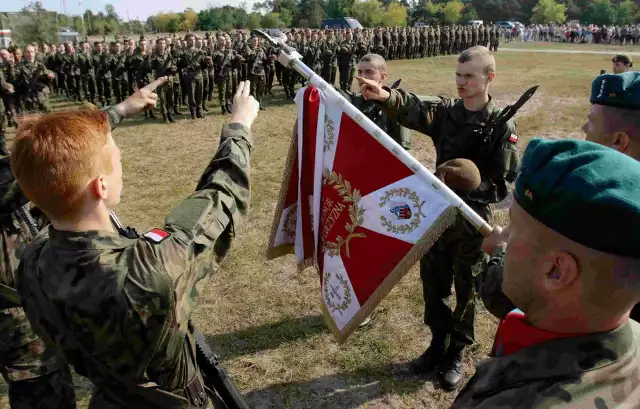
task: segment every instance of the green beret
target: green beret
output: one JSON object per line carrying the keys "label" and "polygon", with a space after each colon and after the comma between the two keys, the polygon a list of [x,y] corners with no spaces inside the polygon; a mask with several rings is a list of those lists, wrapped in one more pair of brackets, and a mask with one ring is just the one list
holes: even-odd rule
{"label": "green beret", "polygon": [[640,162],[614,150],[591,142],[574,140],[555,140],[533,139],[529,143],[523,157],[520,174],[515,183],[514,197],[517,203],[535,219],[560,234],[587,247],[606,253],[633,258],[640,258]]}
{"label": "green beret", "polygon": [[640,72],[626,72],[621,74],[604,74],[597,77],[593,82],[591,96],[590,100],[592,104],[597,104],[636,110],[640,110]]}

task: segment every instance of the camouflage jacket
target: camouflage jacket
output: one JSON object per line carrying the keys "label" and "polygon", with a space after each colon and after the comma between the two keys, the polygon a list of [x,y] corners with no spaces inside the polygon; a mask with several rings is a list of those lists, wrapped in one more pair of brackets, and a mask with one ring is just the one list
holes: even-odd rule
{"label": "camouflage jacket", "polygon": [[86,54],[82,53],[78,55],[78,63],[80,67],[82,75],[95,76],[95,68],[93,56],[92,54]]}
{"label": "camouflage jacket", "polygon": [[375,123],[400,145],[407,150],[409,150],[411,146],[411,137],[410,130],[400,124],[389,116],[379,105],[372,101],[365,100],[362,94],[349,91],[339,91],[341,95],[349,101],[359,110]]}
{"label": "camouflage jacket", "polygon": [[249,69],[249,74],[262,76],[265,75],[265,67],[269,64],[270,60],[265,52],[264,48],[259,47],[255,49],[250,49],[246,58]]}
{"label": "camouflage jacket", "polygon": [[50,82],[48,76],[51,72],[40,62],[35,61],[31,63],[25,60],[16,67],[15,77],[16,89],[22,96],[24,100],[42,101],[45,97],[45,90]]}
{"label": "camouflage jacket", "polygon": [[436,166],[454,158],[465,158],[473,161],[480,171],[482,179],[480,186],[473,192],[466,194],[459,193],[460,197],[477,211],[483,211],[488,204],[501,202],[508,194],[508,184],[515,180],[519,168],[520,156],[513,139],[517,140],[515,124],[512,119],[492,132],[493,140],[489,140],[483,133],[489,122],[502,111],[495,105],[492,97],[483,111],[472,112],[465,109],[462,99],[452,99],[444,97],[420,97],[402,90],[390,90],[390,99],[385,103],[377,103],[392,117],[405,127],[419,131],[431,137],[437,152]]}
{"label": "camouflage jacket", "polygon": [[[248,211],[250,196],[249,173],[252,144],[249,130],[238,124],[224,125],[218,151],[203,173],[194,193],[176,206],[166,219],[163,229],[136,239],[130,239],[113,232],[97,231],[71,232],[49,228],[49,235],[41,234],[23,256],[16,275],[17,286],[26,312],[36,331],[47,341],[55,343],[78,373],[89,378],[96,385],[91,407],[146,407],[133,392],[143,384],[145,389],[155,386],[175,399],[191,395],[188,385],[201,377],[195,358],[193,331],[189,321],[197,297],[215,269],[215,264],[226,255],[241,223]],[[110,122],[115,125],[122,118],[115,114]],[[59,316],[63,328],[56,326],[54,314]]]}
{"label": "camouflage jacket", "polygon": [[154,54],[150,59],[150,64],[153,71],[156,79],[164,76],[168,76],[170,81],[173,79],[173,74],[177,73],[177,68],[174,60],[171,54],[167,51],[162,55],[158,54]]}
{"label": "camouflage jacket", "polygon": [[187,49],[183,51],[179,66],[184,69],[186,77],[191,78],[202,78],[203,69],[206,67],[206,53],[202,50],[194,48],[192,49]]}
{"label": "camouflage jacket", "polygon": [[355,54],[357,50],[356,42],[352,41],[348,42],[342,42],[338,48],[338,53],[337,57],[338,65],[343,66],[352,66],[355,62]]}
{"label": "camouflage jacket", "polygon": [[502,408],[545,409],[557,408],[570,409],[637,408],[640,404],[640,389],[638,385],[640,377],[640,324],[632,320],[610,332],[546,341],[505,356],[489,359],[477,365],[475,374],[456,398],[450,409],[489,409]]}
{"label": "camouflage jacket", "polygon": [[135,86],[135,88],[141,88],[153,81],[152,68],[151,69],[150,58],[151,58],[150,54],[143,55],[139,53],[135,53],[131,58],[130,63],[130,73],[134,77],[129,79]]}

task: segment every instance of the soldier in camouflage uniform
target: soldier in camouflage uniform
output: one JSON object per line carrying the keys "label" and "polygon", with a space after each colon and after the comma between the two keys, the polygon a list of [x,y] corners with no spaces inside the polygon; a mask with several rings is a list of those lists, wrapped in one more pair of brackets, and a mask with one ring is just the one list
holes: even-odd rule
{"label": "soldier in camouflage uniform", "polygon": [[198,50],[195,46],[195,36],[192,34],[187,34],[186,38],[187,44],[187,48],[183,51],[182,58],[179,65],[184,68],[185,72],[184,76],[185,86],[185,91],[187,95],[189,108],[192,119],[199,118],[204,118],[201,110],[202,102],[202,81],[203,69],[208,65],[207,56],[202,50]]}
{"label": "soldier in camouflage uniform", "polygon": [[175,122],[172,115],[173,111],[173,76],[177,71],[177,66],[170,53],[166,48],[166,40],[162,38],[157,40],[156,45],[156,53],[150,57],[150,64],[156,79],[163,77],[168,77],[167,82],[157,88],[159,107],[163,117],[164,122],[169,123]]}
{"label": "soldier in camouflage uniform", "polygon": [[121,43],[116,41],[110,43],[112,56],[110,60],[109,70],[111,71],[112,85],[116,102],[119,103],[125,100],[128,93],[128,85],[126,76],[127,72],[126,65],[126,55],[121,50]]}
{"label": "soldier in camouflage uniform", "polygon": [[[208,85],[209,78],[208,71],[211,65],[205,65],[202,69],[202,92],[201,103],[200,105],[203,112],[209,112],[208,107],[207,109],[206,104],[208,97],[208,93],[209,83]],[[210,57],[209,53],[206,46],[206,42],[202,40],[196,36],[196,49],[200,51],[204,56]]]}
{"label": "soldier in camouflage uniform", "polygon": [[[13,84],[15,76],[14,63],[11,59],[10,53],[5,49],[0,49],[0,72],[2,72],[4,79],[9,84]],[[5,126],[15,126],[15,113],[14,102],[16,97],[15,92],[10,93],[2,93],[1,97],[2,99],[7,122]]]}
{"label": "soldier in camouflage uniform", "polygon": [[1,69],[0,71],[0,155],[7,155],[9,154],[6,147],[6,141],[5,139],[8,122],[6,113],[6,109],[4,103],[5,97],[11,96],[14,94],[14,90],[13,85],[9,83],[5,80],[4,73]]}
{"label": "soldier in camouflage uniform", "polygon": [[262,100],[266,83],[265,67],[270,61],[264,50],[260,46],[260,39],[254,36],[251,40],[251,48],[248,55],[247,60],[249,68],[251,91],[251,95],[259,102],[261,111],[265,109],[262,105]]}
{"label": "soldier in camouflage uniform", "polygon": [[[147,38],[141,37],[138,45],[139,47],[137,53],[132,58],[130,63],[131,65],[131,72],[133,72],[133,86],[135,90],[140,89],[146,86],[152,82],[153,72],[150,62],[150,58],[151,56],[147,49]],[[145,118],[156,119],[156,117],[152,109],[144,110]]]}
{"label": "soldier in camouflage uniform", "polygon": [[83,98],[83,100],[88,101],[95,105],[96,89],[97,91],[96,82],[96,76],[94,64],[94,61],[89,49],[89,43],[82,41],[81,45],[83,52],[78,55],[78,62],[81,68],[81,87]]}
{"label": "soldier in camouflage uniform", "polygon": [[[409,130],[393,119],[373,101],[366,100],[361,93],[352,92],[348,89],[342,90],[341,94],[370,119],[375,123],[400,145],[407,150],[411,148],[411,135]],[[386,61],[380,55],[374,54],[367,54],[360,61],[357,68],[358,72],[358,77],[373,81],[383,86],[388,78],[388,74]]]}
{"label": "soldier in camouflage uniform", "polygon": [[331,85],[335,85],[335,80],[337,68],[337,55],[338,45],[336,41],[333,37],[333,32],[330,30],[326,30],[326,39],[322,47],[322,52],[321,56],[322,64],[322,78]]}
{"label": "soldier in camouflage uniform", "polygon": [[[519,156],[515,143],[517,137],[513,120],[495,126],[487,137],[483,136],[491,118],[496,118],[500,111],[489,94],[489,85],[495,76],[495,60],[486,47],[477,47],[466,50],[458,58],[456,82],[461,99],[438,97],[419,98],[402,90],[385,91],[375,82],[361,79],[363,90],[371,100],[381,101],[379,106],[402,125],[422,132],[433,139],[437,155],[436,166],[455,158],[466,158],[472,160],[480,171],[482,182],[479,188],[468,194],[459,193],[468,205],[486,220],[492,219],[489,204],[504,201],[508,191],[507,184],[514,181],[519,165]],[[430,327],[432,334],[431,345],[412,365],[415,371],[422,374],[439,367],[439,379],[442,387],[453,391],[461,381],[461,362],[464,348],[475,341],[475,299],[474,276],[481,272],[486,257],[481,248],[483,237],[474,226],[458,215],[456,224],[445,231],[428,253],[423,256],[420,267],[425,305],[424,323]],[[456,309],[452,311],[444,301],[451,293],[452,282],[456,284]]]}
{"label": "soldier in camouflage uniform", "polygon": [[78,65],[78,59],[73,45],[67,43],[65,46],[65,53],[62,57],[62,70],[64,74],[66,86],[66,94],[68,98],[79,101],[81,100],[79,93],[80,88],[79,85],[79,80],[80,68]]}
{"label": "soldier in camouflage uniform", "polygon": [[[16,274],[16,279],[24,309],[36,332],[59,349],[78,373],[89,378],[95,386],[91,400],[91,408],[148,408],[153,407],[212,408],[196,358],[194,332],[190,317],[199,295],[218,262],[224,258],[247,213],[250,198],[249,167],[252,142],[250,127],[257,114],[257,103],[248,93],[249,84],[242,83],[234,101],[235,111],[230,124],[223,126],[219,149],[201,177],[194,193],[173,209],[162,228],[134,239],[119,235],[110,222],[108,212],[118,204],[122,182],[120,157],[110,135],[105,146],[111,154],[110,190],[118,190],[115,194],[83,196],[93,213],[80,221],[87,227],[90,220],[103,220],[89,231],[82,227],[72,227],[59,215],[73,210],[62,209],[51,197],[62,194],[56,184],[69,185],[56,170],[67,165],[54,158],[42,158],[30,141],[16,144],[16,157],[22,160],[12,167],[20,186],[51,218],[52,225],[47,234],[40,235],[26,251]],[[82,117],[96,129],[102,130],[107,118],[104,112],[85,111],[41,118],[47,125],[35,129],[58,129],[67,123],[70,115]],[[152,89],[143,89],[138,93],[139,101],[107,110],[112,129],[126,116],[154,103],[148,94]],[[45,142],[68,146],[67,135],[62,133]],[[34,166],[38,175],[49,175],[45,184],[31,177]],[[86,148],[76,156],[85,157],[94,153]],[[96,173],[91,183],[98,185],[101,175]],[[100,162],[96,156],[85,160],[90,164]],[[39,266],[47,266],[44,275]]]}
{"label": "soldier in camouflage uniform", "polygon": [[213,53],[212,58],[215,74],[214,80],[217,86],[217,90],[222,114],[225,115],[231,112],[232,105],[231,96],[231,84],[230,73],[232,69],[233,60],[242,59],[242,57],[236,53],[224,35],[218,35],[218,48]]}
{"label": "soldier in camouflage uniform", "polygon": [[[514,201],[510,209],[510,226],[503,231],[496,226],[492,237],[486,240],[483,247],[492,254],[492,273],[485,278],[485,284],[504,291],[505,299],[513,301],[513,310],[501,317],[490,359],[478,364],[475,374],[458,396],[451,409],[520,407],[524,404],[530,408],[636,408],[640,399],[638,381],[640,374],[640,324],[629,318],[631,307],[640,300],[638,231],[640,223],[640,163],[607,147],[584,141],[532,139],[523,156],[522,169],[515,184]],[[610,76],[606,85],[598,81],[594,86],[593,102],[626,106],[636,112],[640,107],[637,96],[628,99],[625,86],[634,84],[618,82],[612,85]],[[598,227],[584,221],[587,217],[596,220]]]}
{"label": "soldier in camouflage uniform", "polygon": [[48,86],[56,74],[46,69],[42,63],[35,60],[35,49],[32,45],[25,47],[25,58],[21,63],[17,65],[15,75],[16,87],[20,95],[21,104],[27,112],[31,112],[35,111],[46,112],[50,111],[48,99]]}
{"label": "soldier in camouflage uniform", "polygon": [[340,89],[344,91],[350,90],[353,79],[353,75],[355,62],[356,44],[353,40],[351,31],[350,30],[345,33],[345,38],[339,46],[338,49],[338,57],[337,57],[339,69],[340,81]]}
{"label": "soldier in camouflage uniform", "polygon": [[[14,274],[26,245],[34,239],[33,234],[16,211],[22,207],[21,213],[29,212],[27,200],[13,180],[9,166],[9,157],[0,159],[0,173],[2,173],[2,184],[0,198],[0,246],[2,250],[0,260],[0,371],[8,386],[8,396],[9,404],[12,409],[75,409],[76,401],[70,369],[54,348],[46,346],[40,337],[34,332],[23,310],[19,296],[15,289]],[[44,219],[34,214],[34,232],[43,227]],[[0,72],[0,90],[2,86],[2,76]]]}

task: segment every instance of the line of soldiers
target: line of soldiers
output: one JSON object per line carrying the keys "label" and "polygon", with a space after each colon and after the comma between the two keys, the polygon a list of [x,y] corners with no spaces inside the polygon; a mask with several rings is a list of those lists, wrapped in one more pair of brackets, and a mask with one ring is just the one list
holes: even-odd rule
{"label": "line of soldiers", "polygon": [[[247,32],[238,32],[231,34],[221,32],[212,34],[208,33],[202,38],[189,32],[183,39],[174,36],[149,40],[143,36],[138,40],[116,37],[115,41],[77,42],[56,45],[43,44],[41,50],[35,43],[26,47],[24,57],[21,49],[0,50],[0,68],[7,84],[13,84],[14,93],[3,92],[7,125],[15,125],[15,116],[23,112],[49,110],[48,97],[50,92],[78,101],[85,101],[96,105],[107,106],[121,101],[135,90],[162,76],[168,76],[170,80],[160,90],[159,108],[164,122],[175,122],[174,115],[182,115],[180,107],[188,107],[191,118],[202,118],[217,91],[221,114],[230,113],[232,96],[241,80],[251,80],[252,88],[251,92],[261,105],[264,94],[273,94],[274,79],[283,87],[287,99],[294,99],[297,84],[304,85],[304,79],[293,70],[276,63],[277,51],[271,47],[264,47],[260,38],[249,39]],[[376,53],[388,60],[413,59],[459,53],[470,46],[485,45],[497,52],[499,41],[499,29],[494,26],[423,26],[386,28],[329,30],[291,29],[287,34],[287,42],[299,51],[305,63],[332,85],[338,79],[341,90],[349,90],[353,81],[356,63],[366,54]],[[145,111],[145,117],[155,119],[154,111]]]}

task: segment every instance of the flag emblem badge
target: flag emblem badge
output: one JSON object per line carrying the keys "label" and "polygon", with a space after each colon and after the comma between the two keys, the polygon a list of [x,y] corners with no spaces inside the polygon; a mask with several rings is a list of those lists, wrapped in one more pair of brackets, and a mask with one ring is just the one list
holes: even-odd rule
{"label": "flag emblem badge", "polygon": [[406,220],[411,219],[412,214],[410,206],[408,204],[404,204],[402,205],[398,205],[391,208],[390,211],[396,216],[398,220],[404,219]]}
{"label": "flag emblem badge", "polygon": [[170,236],[170,233],[164,230],[157,228],[155,228],[150,231],[144,234],[143,236],[147,238],[156,243],[160,243],[166,239]]}

